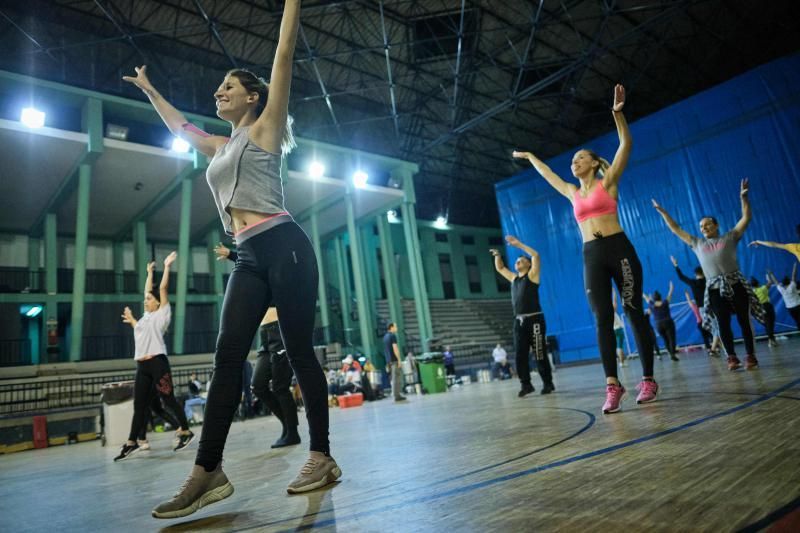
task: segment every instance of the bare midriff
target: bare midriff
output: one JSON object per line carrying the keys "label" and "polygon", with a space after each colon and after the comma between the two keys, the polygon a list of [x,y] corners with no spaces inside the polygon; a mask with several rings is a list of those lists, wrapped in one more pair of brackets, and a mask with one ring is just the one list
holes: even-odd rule
{"label": "bare midriff", "polygon": [[598,216],[584,220],[579,225],[584,243],[592,241],[602,237],[607,237],[624,231],[619,222],[617,214],[609,214]]}
{"label": "bare midriff", "polygon": [[271,216],[268,214],[230,207],[230,212],[234,233],[237,233],[252,225],[257,223]]}

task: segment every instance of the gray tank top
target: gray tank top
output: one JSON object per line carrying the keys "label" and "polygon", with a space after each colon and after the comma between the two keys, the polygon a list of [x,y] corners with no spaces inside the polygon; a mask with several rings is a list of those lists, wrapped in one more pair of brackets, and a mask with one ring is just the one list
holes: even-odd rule
{"label": "gray tank top", "polygon": [[265,151],[250,141],[248,136],[249,126],[235,129],[228,143],[217,151],[207,169],[206,177],[226,233],[233,235],[232,220],[229,208],[243,209],[272,215],[285,213],[283,190],[280,174],[281,164],[281,155]]}
{"label": "gray tank top", "polygon": [[736,234],[732,232],[728,232],[720,237],[708,239],[693,237],[693,242],[692,249],[695,253],[699,261],[704,274],[707,279],[711,279],[718,276],[731,273],[739,270],[736,249],[739,239]]}

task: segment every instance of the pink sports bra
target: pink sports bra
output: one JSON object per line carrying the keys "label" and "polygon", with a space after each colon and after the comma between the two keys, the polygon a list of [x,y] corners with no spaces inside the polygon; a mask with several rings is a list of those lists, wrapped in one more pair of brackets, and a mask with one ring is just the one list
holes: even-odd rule
{"label": "pink sports bra", "polygon": [[601,182],[598,182],[588,197],[584,198],[580,196],[580,189],[576,190],[574,194],[573,210],[576,219],[580,223],[588,219],[604,215],[613,214],[617,214],[617,201],[606,191]]}

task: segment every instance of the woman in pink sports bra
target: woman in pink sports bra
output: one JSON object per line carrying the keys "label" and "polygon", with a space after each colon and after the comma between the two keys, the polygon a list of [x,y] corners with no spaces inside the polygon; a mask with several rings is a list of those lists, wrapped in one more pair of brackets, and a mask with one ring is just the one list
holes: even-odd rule
{"label": "woman in pink sports bra", "polygon": [[618,379],[615,348],[614,313],[612,302],[612,279],[621,294],[625,312],[631,322],[643,369],[643,380],[638,386],[637,404],[655,401],[659,387],[653,378],[653,346],[643,309],[643,282],[642,267],[635,250],[620,225],[617,213],[618,182],[629,160],[632,141],[627,123],[622,112],[625,101],[625,92],[622,85],[617,85],[614,90],[613,114],[620,142],[619,147],[611,164],[591,150],[581,148],[572,158],[571,173],[579,180],[579,186],[565,181],[530,152],[513,152],[515,158],[527,159],[548,183],[571,202],[584,241],[584,278],[587,298],[596,320],[597,336],[606,378],[606,399],[602,411],[607,414],[619,411],[626,391]]}

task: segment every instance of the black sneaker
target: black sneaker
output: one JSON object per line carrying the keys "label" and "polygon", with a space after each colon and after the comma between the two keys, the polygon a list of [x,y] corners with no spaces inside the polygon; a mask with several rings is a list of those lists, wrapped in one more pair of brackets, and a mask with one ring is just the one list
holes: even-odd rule
{"label": "black sneaker", "polygon": [[521,389],[518,393],[518,397],[521,398],[535,391],[534,385],[530,384],[523,384]]}
{"label": "black sneaker", "polygon": [[408,399],[404,396],[400,396],[396,398],[394,398],[395,403],[396,402],[402,402],[407,400]]}
{"label": "black sneaker", "polygon": [[179,434],[177,437],[177,442],[173,450],[174,451],[178,451],[184,449],[194,440],[195,434],[189,430],[188,434]]}
{"label": "black sneaker", "polygon": [[540,394],[544,395],[549,394],[555,391],[555,386],[551,383],[546,383],[543,387]]}
{"label": "black sneaker", "polygon": [[126,442],[121,449],[120,454],[113,459],[115,463],[116,462],[123,460],[129,457],[133,454],[140,449],[139,444],[129,445]]}

